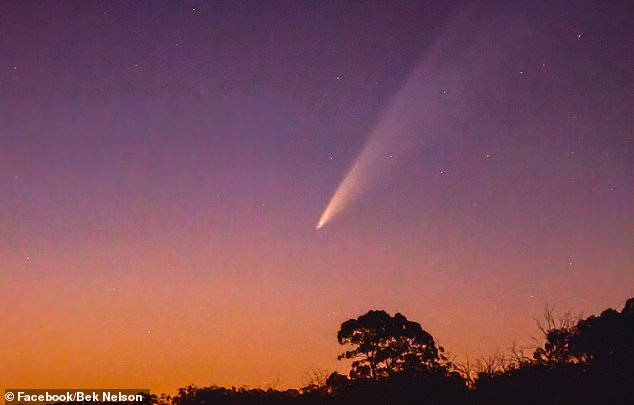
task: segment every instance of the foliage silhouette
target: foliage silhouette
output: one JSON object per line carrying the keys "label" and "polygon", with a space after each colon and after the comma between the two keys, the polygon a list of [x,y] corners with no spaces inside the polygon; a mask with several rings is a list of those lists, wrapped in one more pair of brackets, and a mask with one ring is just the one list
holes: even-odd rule
{"label": "foliage silhouette", "polygon": [[392,317],[383,310],[373,310],[355,319],[351,319],[343,323],[336,337],[341,345],[350,344],[354,348],[339,355],[339,359],[353,359],[350,374],[351,379],[359,379],[368,378],[376,380],[404,372],[415,373],[437,371],[446,372],[446,359],[442,355],[443,347],[437,348],[432,336],[422,328],[420,324],[410,321],[406,317],[399,313]]}
{"label": "foliage silhouette", "polygon": [[582,404],[632,404],[634,400],[634,299],[630,298],[621,312],[611,309],[605,310],[599,317],[593,316],[579,320],[575,323],[566,321],[550,329],[545,329],[546,342],[535,350],[532,360],[528,358],[516,367],[479,375],[475,385],[474,402],[485,404],[505,404],[511,402],[517,404],[565,404],[569,403]]}
{"label": "foliage silhouette", "polygon": [[419,324],[408,320],[401,314],[391,316],[384,311],[370,311],[366,314],[343,323],[337,337],[340,344],[348,344],[354,346],[339,357],[353,359],[350,377],[334,372],[327,376],[323,373],[315,373],[305,388],[284,390],[188,386],[180,389],[175,397],[153,395],[144,402],[161,405],[238,404],[306,404],[311,405],[370,404],[488,404],[634,404],[634,298],[629,298],[621,312],[611,309],[584,319],[575,319],[568,314],[556,320],[548,307],[545,313],[545,321],[540,328],[546,340],[529,357],[514,345],[509,355],[498,352],[477,362],[475,375],[468,365],[461,368],[462,375],[455,371],[456,367],[447,361],[429,333],[423,330]]}
{"label": "foliage silhouette", "polygon": [[630,298],[620,313],[613,309],[608,309],[602,312],[600,316],[593,316],[579,321],[569,339],[570,352],[580,360],[591,363],[596,367],[605,367],[609,366],[619,368],[631,367],[634,362],[634,298]]}

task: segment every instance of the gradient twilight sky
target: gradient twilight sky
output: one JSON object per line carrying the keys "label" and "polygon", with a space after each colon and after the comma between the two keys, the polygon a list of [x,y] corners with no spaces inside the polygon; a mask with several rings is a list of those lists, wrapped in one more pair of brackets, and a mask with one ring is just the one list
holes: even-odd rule
{"label": "gradient twilight sky", "polygon": [[[634,5],[630,0],[517,2],[377,1],[15,1],[0,2],[0,321],[0,381],[7,387],[150,387],[156,392],[170,392],[189,383],[286,387],[302,385],[309,369],[348,370],[336,357],[342,350],[335,338],[341,322],[374,309],[398,312],[419,323],[461,360],[487,354],[513,343],[528,344],[537,333],[534,322],[546,303],[590,315],[610,306],[618,308],[634,293]],[[365,146],[370,160],[362,165],[364,182],[354,180],[355,197],[321,230],[314,229],[325,207]]]}

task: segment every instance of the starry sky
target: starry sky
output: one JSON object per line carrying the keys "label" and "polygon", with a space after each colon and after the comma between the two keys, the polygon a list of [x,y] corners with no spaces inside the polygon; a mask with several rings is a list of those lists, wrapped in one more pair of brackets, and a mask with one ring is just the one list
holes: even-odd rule
{"label": "starry sky", "polygon": [[[146,387],[169,394],[188,383],[288,387],[303,385],[310,370],[346,371],[335,336],[342,322],[374,308],[401,313],[418,322],[459,360],[471,359],[517,343],[529,345],[538,334],[534,323],[546,304],[586,315],[622,305],[634,292],[634,5],[628,0],[487,2],[445,1],[63,1],[8,1],[0,2],[0,321],[0,380],[8,387]],[[364,169],[364,186],[325,227],[314,227],[354,162],[368,146],[373,152]]]}

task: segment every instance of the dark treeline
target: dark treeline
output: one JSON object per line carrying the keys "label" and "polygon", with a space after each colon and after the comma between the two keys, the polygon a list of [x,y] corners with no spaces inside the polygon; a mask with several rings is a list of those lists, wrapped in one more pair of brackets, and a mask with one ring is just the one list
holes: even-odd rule
{"label": "dark treeline", "polygon": [[621,311],[607,309],[598,316],[576,319],[568,313],[557,317],[549,307],[538,325],[544,339],[530,349],[513,347],[504,353],[497,353],[469,364],[454,364],[430,334],[401,314],[392,316],[383,311],[372,311],[343,323],[337,335],[338,342],[348,349],[338,358],[352,360],[348,376],[337,373],[321,376],[316,374],[312,382],[303,388],[286,390],[187,386],[180,389],[176,396],[151,396],[147,401],[157,404],[191,405],[206,404],[634,404],[634,298],[630,298]]}
{"label": "dark treeline", "polygon": [[607,309],[597,316],[577,320],[569,313],[558,316],[548,307],[538,325],[544,340],[531,349],[513,347],[504,353],[497,353],[469,364],[455,364],[446,357],[444,349],[436,344],[432,336],[419,325],[400,314],[392,316],[383,311],[372,311],[343,323],[337,335],[338,342],[348,348],[339,358],[353,360],[348,376],[335,373],[322,377],[318,375],[305,388],[288,390],[209,387],[188,386],[180,389],[176,397],[153,397],[153,401],[178,405],[213,404],[477,404],[634,404],[634,298],[630,298],[621,311]]}

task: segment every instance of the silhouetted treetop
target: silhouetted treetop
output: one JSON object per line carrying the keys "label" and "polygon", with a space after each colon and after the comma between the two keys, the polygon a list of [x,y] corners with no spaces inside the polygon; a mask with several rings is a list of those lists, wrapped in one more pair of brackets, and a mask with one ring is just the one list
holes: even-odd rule
{"label": "silhouetted treetop", "polygon": [[627,364],[634,370],[634,299],[630,297],[620,313],[611,308],[602,312],[600,316],[591,316],[579,321],[569,339],[571,350],[576,356],[584,358],[589,361],[602,365],[607,363],[623,365]]}
{"label": "silhouetted treetop", "polygon": [[624,308],[620,313],[612,308],[605,310],[598,316],[591,316],[585,319],[581,319],[574,323],[568,321],[563,324],[544,331],[546,338],[545,346],[535,349],[534,358],[540,364],[554,366],[561,364],[583,364],[596,366],[602,364],[611,363],[615,364],[634,363],[634,297],[626,301]]}
{"label": "silhouetted treetop", "polygon": [[421,325],[408,319],[400,313],[392,316],[382,310],[373,310],[355,319],[350,319],[342,324],[337,336],[338,342],[343,345],[350,344],[353,348],[339,355],[338,359],[353,359],[350,377],[354,379],[365,378],[377,379],[403,372],[428,372],[434,370],[446,370],[441,362],[445,360],[440,354],[444,351],[442,347],[437,348],[433,338],[429,333],[422,329]]}

